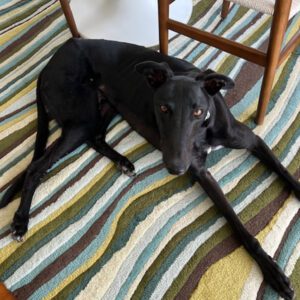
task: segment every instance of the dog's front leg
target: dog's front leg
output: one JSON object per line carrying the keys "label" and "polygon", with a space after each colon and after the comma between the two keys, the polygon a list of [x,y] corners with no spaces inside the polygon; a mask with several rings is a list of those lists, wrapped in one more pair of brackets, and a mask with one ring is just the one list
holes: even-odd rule
{"label": "dog's front leg", "polygon": [[300,184],[288,171],[281,163],[261,138],[257,136],[255,136],[255,143],[251,146],[249,150],[258,158],[264,163],[271,169],[274,171],[282,178],[287,182],[290,187],[294,192],[297,198],[300,200]]}
{"label": "dog's front leg", "polygon": [[253,133],[248,127],[241,123],[237,122],[233,128],[234,129],[231,133],[231,137],[227,139],[226,147],[241,149],[247,149],[259,159],[273,171],[277,173],[289,186],[294,192],[297,198],[300,200],[300,184],[288,171],[281,163],[264,141],[258,136]]}
{"label": "dog's front leg", "polygon": [[111,146],[107,144],[103,137],[104,136],[101,136],[90,142],[90,144],[96,151],[112,160],[122,172],[123,173],[130,177],[136,176],[135,175],[135,169],[133,164],[124,156],[123,156],[112,148]]}
{"label": "dog's front leg", "polygon": [[228,202],[224,194],[218,184],[208,170],[197,162],[194,162],[190,168],[191,173],[195,176],[197,180],[208,195],[231,226],[235,234],[249,253],[255,260],[261,268],[265,280],[285,299],[292,299],[294,293],[291,287],[290,282],[278,265],[275,262],[262,248],[258,241],[250,234],[241,222],[231,206]]}

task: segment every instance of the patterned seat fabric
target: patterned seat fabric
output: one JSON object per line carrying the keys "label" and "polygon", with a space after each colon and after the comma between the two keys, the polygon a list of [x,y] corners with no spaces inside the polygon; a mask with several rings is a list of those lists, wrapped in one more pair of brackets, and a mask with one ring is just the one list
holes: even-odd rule
{"label": "patterned seat fabric", "polygon": [[[275,3],[276,0],[230,0],[230,2],[233,2],[245,7],[250,8],[255,10],[266,14],[273,15],[274,11]],[[293,0],[291,8],[290,17],[291,18],[300,11],[300,0]]]}

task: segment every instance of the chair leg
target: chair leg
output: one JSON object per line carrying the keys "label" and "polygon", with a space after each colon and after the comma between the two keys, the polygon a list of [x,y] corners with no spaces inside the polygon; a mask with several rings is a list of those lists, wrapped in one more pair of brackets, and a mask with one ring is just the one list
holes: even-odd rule
{"label": "chair leg", "polygon": [[80,35],[77,28],[72,11],[69,4],[69,0],[60,0],[60,3],[64,14],[69,27],[73,37],[80,37]]}
{"label": "chair leg", "polygon": [[169,0],[158,0],[158,9],[159,29],[159,36],[160,52],[167,55],[168,53],[168,29],[167,22],[169,18]]}
{"label": "chair leg", "polygon": [[225,19],[227,16],[229,11],[230,5],[230,1],[226,0],[223,0],[222,8],[221,17],[223,19]]}
{"label": "chair leg", "polygon": [[277,0],[275,6],[270,36],[268,49],[266,59],[266,65],[260,95],[257,112],[256,121],[257,124],[262,124],[264,120],[265,115],[270,98],[274,79],[276,71],[279,61],[281,48],[289,17],[290,8],[291,4],[291,0]]}

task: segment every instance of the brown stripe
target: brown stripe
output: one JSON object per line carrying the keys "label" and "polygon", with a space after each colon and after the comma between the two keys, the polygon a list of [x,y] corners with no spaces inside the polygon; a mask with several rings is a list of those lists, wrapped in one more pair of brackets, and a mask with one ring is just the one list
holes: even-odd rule
{"label": "brown stripe", "polygon": [[34,104],[35,104],[36,100],[33,101],[18,109],[8,114],[1,118],[0,119],[0,123],[9,118],[17,114],[23,110],[24,110]]}
{"label": "brown stripe", "polygon": [[[104,155],[99,154],[90,162],[73,178],[65,185],[60,188],[62,189],[60,189],[42,205],[32,212],[30,214],[30,218],[34,217],[40,213],[47,207],[58,200],[58,199],[64,191],[73,185],[83,177],[103,156]],[[132,132],[132,129],[131,129],[127,131],[112,143],[112,147],[114,148],[117,144]],[[0,234],[0,239],[4,238],[10,234],[10,229],[9,229]],[[12,183],[17,179],[20,174],[7,184],[4,186],[7,186]],[[68,164],[68,162],[65,163]]]}
{"label": "brown stripe", "polygon": [[[190,297],[193,292],[197,287],[202,276],[207,270],[210,266],[222,258],[226,256],[241,246],[241,243],[232,235],[220,243],[209,252],[200,262],[195,268],[175,298],[176,300],[190,299]],[[273,217],[278,211],[288,197],[290,193],[287,189],[284,189],[282,193],[272,202],[267,206],[260,211],[257,215],[246,223],[245,226],[249,232],[253,235],[257,235],[270,221]]]}
{"label": "brown stripe", "polygon": [[[4,157],[6,155],[19,145],[30,136],[37,131],[35,125],[33,128],[29,129],[26,133],[26,135],[22,135],[22,137],[13,143],[3,150],[0,154],[0,158]],[[31,126],[29,125],[33,122],[36,122],[36,118],[35,120],[31,122],[26,126]],[[1,189],[0,187],[0,191],[3,191],[3,186]],[[21,130],[25,128],[25,127],[21,129],[19,130]],[[17,132],[16,130],[15,132]]]}
{"label": "brown stripe", "polygon": [[[235,88],[230,90],[226,93],[225,100],[229,108],[230,108],[243,98],[250,89],[257,83],[259,79],[263,76],[264,68],[258,65],[254,64],[250,62],[245,62],[239,72],[239,73],[235,79],[235,86],[239,88]],[[268,39],[258,49],[264,52],[268,45]],[[247,76],[247,74],[251,74],[251,76]]]}
{"label": "brown stripe", "polygon": [[[0,62],[4,62],[7,58],[8,57],[10,57],[12,53],[14,53],[22,47],[20,46],[26,45],[29,41],[34,39],[38,33],[42,32],[45,28],[49,26],[51,22],[57,18],[61,13],[60,9],[55,11],[51,14],[46,16],[37,23],[25,33],[23,34],[21,38],[16,40],[7,46],[1,53],[1,58]],[[48,9],[47,7],[44,11]]]}
{"label": "brown stripe", "polygon": [[[239,87],[228,91],[224,97],[227,104],[229,108],[230,108],[241,100],[245,95],[255,84],[259,80],[263,74],[263,67],[260,66],[247,61],[244,62],[241,69],[240,69],[239,73],[235,79],[235,86]],[[249,24],[247,24],[230,39],[236,40],[249,28]],[[263,43],[258,49],[264,52],[267,48],[268,40],[263,42]],[[256,23],[262,16],[262,14],[258,14],[252,19],[251,24]],[[223,51],[218,50],[214,55],[211,60],[212,61],[218,57]],[[210,62],[205,65],[204,69],[207,69]],[[247,76],[246,74],[251,74],[251,76]],[[237,60],[240,58],[236,58]]]}
{"label": "brown stripe", "polygon": [[[300,217],[300,208],[297,213],[293,218],[291,222],[285,231],[285,232],[281,240],[280,244],[277,249],[274,255],[274,259],[278,259],[278,258],[287,239],[291,230],[297,222]],[[263,281],[259,289],[256,300],[257,299],[263,299],[263,298],[265,291],[266,285],[265,281]]]}
{"label": "brown stripe", "polygon": [[[245,32],[249,27],[250,26],[249,23],[252,24],[254,24],[264,15],[260,14],[256,14],[255,17],[246,24],[238,31],[231,37],[230,38],[231,40],[236,41],[241,35],[245,33]],[[218,50],[213,56],[211,60],[212,61],[218,57],[224,51]],[[226,29],[224,32],[224,29],[220,35],[225,34],[227,30],[231,29],[230,28],[230,27],[228,28],[224,28]],[[208,66],[210,63],[209,61],[204,67],[204,69],[208,68]],[[249,36],[252,37],[252,36],[253,35]],[[222,24],[222,19],[221,22]]]}
{"label": "brown stripe", "polygon": [[[191,40],[197,42],[195,46],[182,58],[185,59],[190,55],[197,49],[195,48],[198,48],[201,43],[196,41],[197,40]],[[219,22],[215,25],[211,31],[212,33],[217,29],[220,24],[221,24],[222,20],[219,21],[221,22]],[[205,70],[205,66],[203,69]],[[193,64],[195,62],[194,60]],[[209,47],[208,45],[207,47]]]}
{"label": "brown stripe", "polygon": [[31,294],[48,281],[63,269],[81,253],[92,241],[94,237],[98,235],[106,221],[113,211],[122,197],[136,184],[141,181],[148,176],[164,168],[162,163],[140,174],[133,179],[120,193],[113,202],[106,210],[93,224],[83,236],[73,245],[65,252],[52,263],[48,266],[40,273],[28,284],[16,290],[14,293],[18,298],[19,295],[23,299],[27,299]]}
{"label": "brown stripe", "polygon": [[[26,45],[32,40],[40,33],[50,26],[51,23],[55,20],[61,15],[61,10],[57,10],[52,13],[52,14],[45,16],[42,20],[37,23],[27,32],[22,35],[22,37],[16,40],[6,47],[1,53],[1,57],[0,62],[3,62],[14,53],[16,52],[25,45]],[[6,73],[1,75],[0,77],[3,77],[7,72]],[[48,9],[47,7],[44,11]]]}
{"label": "brown stripe", "polygon": [[[6,21],[6,24],[1,24],[1,26],[0,31],[1,31],[0,35],[2,35],[11,30],[12,30],[17,27],[22,25],[27,22],[29,22],[27,21],[36,17],[43,12],[47,10],[52,6],[56,5],[55,1],[54,3],[50,4],[47,5],[47,1],[44,1],[44,3],[41,3],[34,6],[27,10],[24,10],[24,12],[22,16],[21,17],[20,15],[18,20],[16,16],[14,19],[11,19],[10,17],[9,21]],[[47,6],[41,11],[37,13],[35,13],[37,8],[39,8],[43,5]],[[14,22],[12,23],[8,24],[10,23],[8,22]]]}

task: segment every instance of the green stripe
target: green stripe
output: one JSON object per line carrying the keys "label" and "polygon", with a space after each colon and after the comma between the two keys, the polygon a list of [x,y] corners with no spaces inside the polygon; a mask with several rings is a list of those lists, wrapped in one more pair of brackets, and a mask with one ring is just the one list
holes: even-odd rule
{"label": "green stripe", "polygon": [[33,121],[32,121],[22,128],[13,132],[13,133],[1,140],[0,147],[0,153],[7,150],[12,144],[19,142],[19,144],[26,139],[29,135],[33,134],[35,130],[34,130],[37,126],[36,119]]}
{"label": "green stripe", "polygon": [[[36,36],[45,31],[51,24],[54,21],[62,15],[61,10],[57,9],[58,10],[55,10],[44,19],[42,19],[37,23],[33,26],[35,27],[29,29],[28,33],[32,32],[34,28],[38,28],[37,32],[35,32],[26,38],[27,39],[20,38],[21,42],[18,42],[16,46],[14,46],[13,51],[9,51],[4,54],[1,55],[0,59],[0,63],[6,62],[5,61],[5,60],[14,54],[22,50],[22,48],[32,41],[36,38]],[[64,24],[64,28],[67,28],[66,24]],[[57,36],[57,33],[53,31],[52,35],[56,33]],[[3,74],[1,74],[1,77],[3,77]]]}
{"label": "green stripe", "polygon": [[292,286],[295,292],[295,299],[300,299],[300,259],[298,259],[297,262],[294,267],[292,274],[291,273],[290,278],[292,285]]}
{"label": "green stripe", "polygon": [[138,198],[127,207],[118,221],[118,225],[114,236],[106,250],[102,256],[87,270],[79,276],[62,290],[54,299],[67,299],[69,294],[77,294],[85,285],[103,266],[117,251],[124,247],[137,225],[145,219],[153,210],[156,206],[170,197],[176,192],[179,192],[188,188],[192,185],[191,179],[187,176],[181,176],[175,178],[166,184],[159,187]]}
{"label": "green stripe", "polygon": [[[52,238],[68,226],[72,222],[76,219],[80,219],[88,207],[89,208],[100,197],[97,197],[92,204],[91,201],[100,190],[102,196],[119,175],[116,166],[112,165],[106,173],[96,182],[93,185],[85,194],[72,205],[50,222],[46,224],[41,228],[24,243],[1,264],[2,268],[0,270],[0,277],[4,277],[7,278],[8,274],[11,273],[10,268],[15,265],[13,271],[16,267],[16,265],[22,265],[26,260],[30,256],[48,242]],[[151,148],[146,145],[143,145],[131,153],[128,157],[131,159],[135,158],[135,155],[139,155]],[[64,191],[64,187],[63,190],[58,192],[61,194]],[[77,178],[78,181],[81,178]]]}
{"label": "green stripe", "polygon": [[[30,52],[29,54],[18,61],[17,65],[12,66],[4,72],[0,74],[0,79],[3,78],[14,71],[14,69],[18,68],[19,67],[23,64],[27,62],[30,58],[46,45],[52,41],[59,33],[64,31],[66,28],[66,26],[62,21],[60,30],[57,32],[55,31],[48,35],[44,42],[37,47],[32,47]],[[59,11],[56,11],[54,16],[47,22],[43,23],[38,26],[42,28],[38,32],[33,35],[32,34],[30,39],[26,39],[23,43],[14,48],[14,53],[6,53],[9,55],[13,55],[13,54],[18,52],[23,47],[36,37],[41,31],[51,25],[51,21],[52,23],[60,13]],[[53,48],[51,52],[50,52],[53,57],[53,53],[60,47],[62,43]],[[39,64],[45,60],[45,57],[42,57],[38,63]],[[26,69],[26,73],[27,73],[31,70],[32,70],[34,65],[32,65],[31,69]],[[5,61],[6,57],[3,57],[0,61]]]}
{"label": "green stripe", "polygon": [[[272,109],[276,103],[280,96],[282,92],[288,84],[287,80],[286,80],[293,70],[297,59],[298,55],[294,54],[292,54],[288,59],[283,67],[282,71],[277,81],[272,90],[267,110],[267,113],[272,110]],[[243,123],[252,129],[254,129],[257,125],[254,120],[255,120],[256,111],[253,114],[249,115],[249,116]],[[258,91],[258,95],[259,97],[259,93]]]}
{"label": "green stripe", "polygon": [[[243,45],[247,46],[251,46],[254,43],[267,31],[270,26],[271,22],[271,18],[264,23],[248,38],[243,42]],[[232,69],[234,68],[240,58],[239,58],[235,56],[231,55],[227,57],[218,70],[218,72],[226,74],[229,74]]]}
{"label": "green stripe", "polygon": [[199,15],[202,15],[210,9],[214,4],[211,0],[204,0],[197,3],[197,4],[193,6],[193,9],[191,17],[188,23],[189,24],[193,24],[197,22],[199,18]]}
{"label": "green stripe", "polygon": [[[36,3],[38,4],[36,4],[30,8],[25,9],[21,10],[21,12],[15,15],[4,22],[0,24],[0,29],[1,31],[5,29],[18,22],[27,18],[31,15],[36,11],[49,2],[48,0],[45,0],[41,1]],[[48,8],[56,4],[55,3],[48,6]],[[47,9],[46,7],[45,10]]]}
{"label": "green stripe", "polygon": [[[147,271],[140,283],[134,294],[134,299],[140,299],[149,280],[157,273],[161,266],[161,265],[174,249],[181,245],[183,240],[196,230],[207,223],[211,219],[220,216],[215,208],[213,207],[189,226],[185,228],[172,239],[155,261]],[[194,269],[195,265],[215,246],[224,239],[229,236],[228,226],[226,225],[201,246],[188,264],[183,270],[180,275],[176,278],[166,294],[166,299],[173,299]],[[246,222],[259,212],[260,207],[264,207],[280,194],[282,190],[283,184],[280,180],[276,180],[263,194],[250,205],[240,214],[240,217],[243,222]],[[242,192],[246,190],[252,183],[248,176],[256,178],[261,175],[266,168],[260,163],[244,176],[236,187],[226,195],[228,200],[231,202]],[[277,155],[278,153],[283,151],[286,144],[286,138],[290,138],[300,122],[300,118],[296,121],[295,126],[291,126],[284,139],[282,139],[276,148]],[[297,160],[296,156],[293,161]],[[293,166],[292,162],[289,167]],[[196,264],[191,262],[196,261]]]}
{"label": "green stripe", "polygon": [[[224,29],[219,33],[218,32],[218,36],[221,36],[225,34],[227,30],[231,28],[235,23],[247,13],[248,9],[244,8],[245,7],[240,7],[237,11],[237,12],[232,19]],[[203,50],[196,55],[191,62],[191,63],[195,63],[207,50],[211,46],[206,46]]]}

